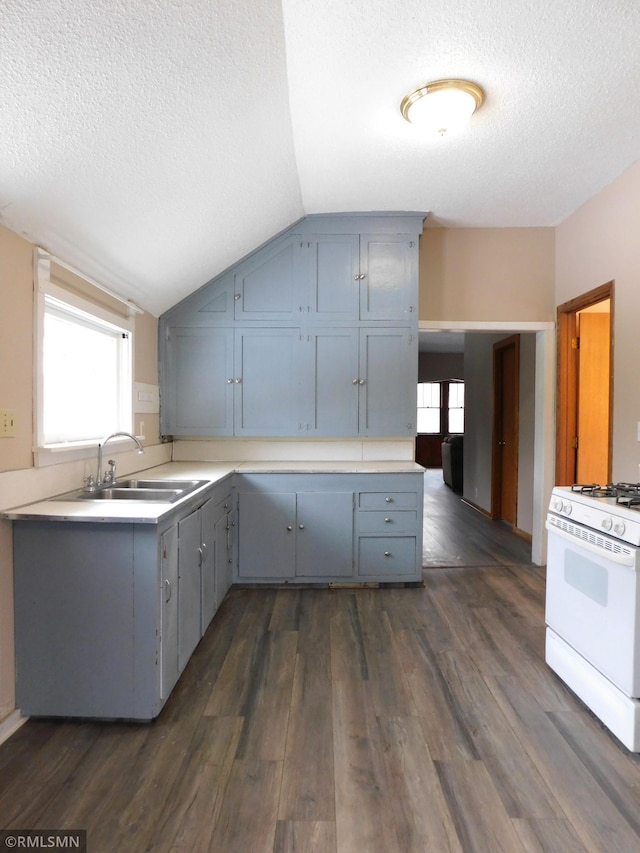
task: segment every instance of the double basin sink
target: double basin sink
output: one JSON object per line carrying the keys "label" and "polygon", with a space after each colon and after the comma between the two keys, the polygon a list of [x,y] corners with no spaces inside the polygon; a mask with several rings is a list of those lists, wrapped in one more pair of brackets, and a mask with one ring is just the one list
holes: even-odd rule
{"label": "double basin sink", "polygon": [[172,503],[184,497],[206,484],[207,480],[159,480],[129,479],[116,482],[111,486],[101,487],[94,491],[79,490],[59,496],[56,500],[61,501],[104,501],[121,500]]}

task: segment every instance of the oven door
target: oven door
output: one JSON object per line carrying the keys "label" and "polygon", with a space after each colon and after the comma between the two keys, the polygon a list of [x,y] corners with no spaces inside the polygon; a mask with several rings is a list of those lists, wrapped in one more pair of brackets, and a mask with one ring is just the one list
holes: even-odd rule
{"label": "oven door", "polygon": [[629,697],[640,697],[640,647],[638,619],[640,614],[637,571],[638,549],[562,518],[550,515],[547,519],[548,547],[546,594],[546,624],[560,637]]}

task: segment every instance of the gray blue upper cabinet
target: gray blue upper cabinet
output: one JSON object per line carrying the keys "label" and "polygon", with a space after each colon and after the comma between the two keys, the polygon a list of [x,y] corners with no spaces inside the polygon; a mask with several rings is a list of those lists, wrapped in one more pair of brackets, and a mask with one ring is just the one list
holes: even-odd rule
{"label": "gray blue upper cabinet", "polygon": [[406,437],[415,433],[415,386],[417,379],[418,296],[418,243],[426,214],[342,214],[309,216],[260,248],[160,317],[161,424],[164,436],[363,436]]}

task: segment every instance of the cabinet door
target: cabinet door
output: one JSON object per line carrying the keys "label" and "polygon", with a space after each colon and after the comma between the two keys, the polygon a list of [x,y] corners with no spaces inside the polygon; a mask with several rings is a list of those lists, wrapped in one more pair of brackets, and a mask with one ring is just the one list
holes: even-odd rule
{"label": "cabinet door", "polygon": [[299,329],[291,328],[236,329],[235,355],[236,375],[240,380],[235,386],[235,434],[260,436],[297,435],[299,430],[301,408],[299,390],[302,342]]}
{"label": "cabinet door", "polygon": [[201,559],[200,538],[201,524],[200,511],[196,511],[178,523],[179,548],[178,571],[178,663],[181,673],[201,638],[201,578],[200,563]]}
{"label": "cabinet door", "polygon": [[167,330],[162,367],[162,432],[166,435],[231,435],[233,431],[233,380],[234,376],[233,367],[233,330],[224,328],[192,328],[174,327]]}
{"label": "cabinet door", "polygon": [[200,508],[201,523],[201,636],[205,633],[216,611],[218,604],[216,562],[216,538],[215,529],[217,517],[217,505],[215,499],[210,499]]}
{"label": "cabinet door", "polygon": [[350,577],[353,572],[353,492],[302,492],[297,494],[296,539],[296,575],[302,577]]}
{"label": "cabinet door", "polygon": [[216,609],[219,607],[231,584],[230,543],[230,510],[225,510],[222,515],[218,516],[215,524],[214,535],[215,563],[216,585]]}
{"label": "cabinet door", "polygon": [[360,385],[359,422],[360,434],[371,436],[406,436],[415,434],[417,371],[417,336],[406,329],[380,329],[361,330],[360,347],[360,378],[365,381]]}
{"label": "cabinet door", "polygon": [[412,315],[417,316],[418,276],[418,242],[407,235],[386,236],[362,234],[360,239],[360,317],[364,320],[403,320],[408,323]]}
{"label": "cabinet door", "polygon": [[359,333],[357,329],[341,328],[313,329],[306,337],[304,344],[305,358],[303,363],[304,377],[301,397],[305,406],[303,421],[311,436],[353,436],[358,434],[358,406],[359,388],[358,383]]}
{"label": "cabinet door", "polygon": [[321,235],[299,245],[303,264],[304,262],[306,301],[303,307],[308,313],[313,321],[357,320],[359,316],[359,235]]}
{"label": "cabinet door", "polygon": [[253,492],[241,492],[239,496],[239,578],[270,578],[293,577],[295,573],[295,535],[296,501],[295,493]]}
{"label": "cabinet door", "polygon": [[296,249],[299,245],[291,236],[274,242],[255,253],[252,257],[240,264],[235,273],[235,318],[242,320],[278,321],[295,319],[298,315],[299,301],[298,281],[300,277]]}
{"label": "cabinet door", "polygon": [[179,676],[178,657],[178,526],[174,525],[161,536],[161,631],[160,654],[160,696],[163,701],[168,697]]}

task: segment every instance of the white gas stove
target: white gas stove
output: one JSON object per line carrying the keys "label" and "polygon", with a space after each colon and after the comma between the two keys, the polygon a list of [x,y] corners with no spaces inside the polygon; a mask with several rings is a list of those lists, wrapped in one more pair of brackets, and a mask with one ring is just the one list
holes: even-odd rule
{"label": "white gas stove", "polygon": [[616,485],[559,487],[553,489],[546,522],[548,537],[546,608],[546,662],[623,743],[631,751],[640,752],[640,587],[638,574],[640,567],[640,485],[621,483]]}

